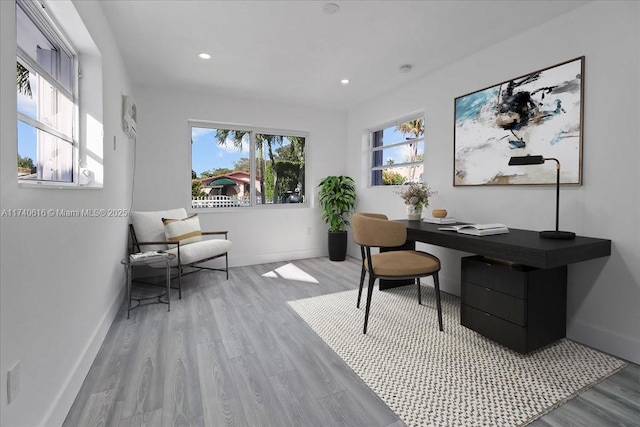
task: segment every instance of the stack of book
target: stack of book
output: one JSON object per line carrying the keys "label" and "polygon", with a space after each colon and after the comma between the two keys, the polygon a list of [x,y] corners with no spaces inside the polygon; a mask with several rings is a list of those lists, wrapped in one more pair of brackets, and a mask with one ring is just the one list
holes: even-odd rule
{"label": "stack of book", "polygon": [[509,229],[503,224],[462,224],[464,225],[459,225],[444,227],[438,227],[439,230],[451,231],[455,231],[461,234],[467,234],[477,236],[483,236],[501,234],[509,233]]}
{"label": "stack of book", "polygon": [[446,218],[442,218],[428,217],[423,219],[424,223],[425,222],[436,224],[454,224],[458,221],[454,218],[450,218],[452,217]]}
{"label": "stack of book", "polygon": [[145,252],[140,252],[128,255],[131,262],[142,261],[140,260],[148,261],[157,260],[161,260],[167,257],[167,253],[160,251],[149,251]]}

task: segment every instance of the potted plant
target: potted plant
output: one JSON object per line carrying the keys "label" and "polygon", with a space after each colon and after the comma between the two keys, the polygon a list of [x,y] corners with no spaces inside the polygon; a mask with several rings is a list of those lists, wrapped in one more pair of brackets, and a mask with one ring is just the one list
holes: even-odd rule
{"label": "potted plant", "polygon": [[425,182],[412,182],[403,186],[403,188],[398,192],[404,201],[407,208],[408,220],[420,220],[422,215],[422,210],[429,206],[429,198],[437,194],[437,192],[432,190]]}
{"label": "potted plant", "polygon": [[356,192],[354,180],[347,176],[326,176],[319,184],[319,201],[322,212],[322,219],[329,225],[328,238],[329,258],[333,261],[344,261],[346,258],[347,246],[347,235],[346,226],[349,225],[348,215],[353,211],[356,199]]}

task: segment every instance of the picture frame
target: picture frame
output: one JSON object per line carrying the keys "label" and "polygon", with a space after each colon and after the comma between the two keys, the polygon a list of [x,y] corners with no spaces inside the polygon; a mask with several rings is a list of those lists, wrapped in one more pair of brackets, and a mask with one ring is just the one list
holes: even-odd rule
{"label": "picture frame", "polygon": [[541,155],[547,158],[557,158],[561,166],[561,184],[582,185],[582,171],[584,91],[584,67],[585,57],[581,56],[546,68],[523,75],[471,93],[456,97],[454,103],[454,186],[521,185],[557,184],[555,162],[548,162],[543,166],[508,166],[509,159],[514,156]]}

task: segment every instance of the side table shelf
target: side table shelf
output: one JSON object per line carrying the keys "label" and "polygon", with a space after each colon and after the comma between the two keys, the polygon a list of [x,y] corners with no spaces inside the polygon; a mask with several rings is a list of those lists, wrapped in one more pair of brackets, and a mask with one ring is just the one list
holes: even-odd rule
{"label": "side table shelf", "polygon": [[[129,320],[131,310],[150,303],[142,304],[143,301],[158,299],[155,303],[167,304],[169,312],[170,310],[170,279],[171,261],[177,257],[173,254],[167,253],[163,253],[161,257],[144,258],[132,260],[128,257],[122,260],[120,263],[124,265],[127,278],[127,297],[128,301],[127,316]],[[165,263],[166,269],[166,291],[158,295],[144,298],[132,298],[131,292],[132,284],[132,275],[133,267],[145,265],[156,264],[159,263]],[[166,301],[160,299],[166,295]]]}

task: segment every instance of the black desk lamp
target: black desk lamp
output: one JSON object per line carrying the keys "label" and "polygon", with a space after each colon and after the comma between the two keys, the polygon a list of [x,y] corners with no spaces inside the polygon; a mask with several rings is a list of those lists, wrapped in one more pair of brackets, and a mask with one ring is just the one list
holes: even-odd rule
{"label": "black desk lamp", "polygon": [[528,155],[526,156],[519,156],[511,157],[508,164],[511,166],[526,165],[536,165],[545,163],[548,160],[552,160],[557,163],[556,168],[557,173],[556,188],[556,226],[554,231],[540,231],[540,238],[553,239],[561,239],[566,240],[575,238],[575,233],[566,231],[559,231],[559,210],[560,172],[561,166],[559,161],[554,158],[545,158],[540,155]]}

